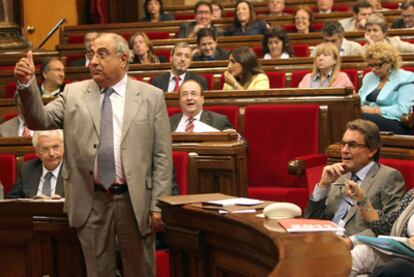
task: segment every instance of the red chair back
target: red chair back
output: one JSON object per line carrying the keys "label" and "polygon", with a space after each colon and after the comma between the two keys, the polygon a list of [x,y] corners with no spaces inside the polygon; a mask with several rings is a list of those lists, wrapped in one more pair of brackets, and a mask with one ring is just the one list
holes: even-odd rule
{"label": "red chair back", "polygon": [[84,35],[76,35],[72,34],[74,35],[69,35],[67,38],[67,43],[70,44],[74,44],[83,43],[84,41]]}
{"label": "red chair back", "polygon": [[180,107],[167,107],[168,116],[170,117],[175,114],[178,113],[182,112],[181,111]]}
{"label": "red chair back", "polygon": [[309,57],[310,53],[309,46],[306,44],[292,44],[292,49],[294,53],[295,57]]}
{"label": "red chair back", "polygon": [[188,194],[188,154],[187,152],[183,152],[173,151],[173,162],[176,172],[176,180],[179,185],[179,188],[180,194],[184,195]]}
{"label": "red chair back", "polygon": [[39,157],[34,153],[28,153],[23,155],[23,160],[26,161],[34,159],[36,159]]}
{"label": "red chair back", "polygon": [[295,88],[297,88],[300,82],[301,82],[305,75],[311,72],[310,70],[299,70],[297,71],[293,71],[291,77],[290,87]]}
{"label": "red chair back", "polygon": [[353,84],[355,90],[358,90],[358,71],[355,69],[341,69],[342,72],[346,73]]}
{"label": "red chair back", "polygon": [[174,13],[175,19],[176,20],[188,20],[195,19],[195,17],[194,13],[186,13],[182,12],[184,13]]}
{"label": "red chair back", "polygon": [[0,154],[0,180],[3,186],[5,196],[7,194],[11,187],[15,184],[16,180],[16,156],[13,154]]}
{"label": "red chair back", "polygon": [[227,117],[229,121],[233,126],[236,130],[238,127],[239,111],[239,107],[237,106],[204,106],[204,109],[210,111],[214,112],[227,116]]}
{"label": "red chair back", "polygon": [[255,53],[257,57],[262,57],[262,47],[260,46],[256,46],[251,49],[255,52]]}
{"label": "red chair back", "polygon": [[208,89],[209,90],[213,90],[214,88],[214,74],[210,73],[201,73],[203,74],[199,74],[204,77],[207,83]]}
{"label": "red chair back", "polygon": [[18,112],[10,112],[3,115],[4,122],[5,121],[7,121],[17,116],[18,116]]}
{"label": "red chair back", "polygon": [[271,88],[285,88],[286,80],[285,72],[279,71],[278,72],[274,71],[268,71],[270,72],[265,72],[269,79],[270,87]]}
{"label": "red chair back", "polygon": [[295,177],[289,175],[287,170],[288,162],[298,156],[300,156],[319,153],[319,105],[250,105],[245,107],[244,130],[244,135],[249,144],[248,157],[248,182],[249,186],[259,186],[295,187]]}
{"label": "red chair back", "polygon": [[156,277],[170,277],[170,263],[169,252],[166,250],[156,250]]}
{"label": "red chair back", "polygon": [[401,160],[397,159],[381,158],[380,163],[391,167],[396,169],[400,171],[404,178],[406,187],[408,191],[414,187],[414,161],[412,160]]}
{"label": "red chair back", "polygon": [[161,56],[165,57],[165,58],[168,63],[170,59],[170,54],[171,54],[170,50],[166,49],[155,49],[154,52],[155,55],[159,57]]}

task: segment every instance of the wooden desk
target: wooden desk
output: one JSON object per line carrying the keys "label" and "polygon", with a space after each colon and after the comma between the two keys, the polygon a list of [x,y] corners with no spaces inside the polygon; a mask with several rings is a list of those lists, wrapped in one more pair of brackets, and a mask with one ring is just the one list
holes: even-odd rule
{"label": "wooden desk", "polygon": [[[350,253],[342,242],[332,233],[312,233],[290,234],[285,233],[274,220],[265,220],[252,214],[235,214],[221,215],[216,212],[203,210],[189,205],[179,206],[171,206],[167,204],[161,204],[163,219],[167,224],[166,233],[166,240],[170,247],[171,269],[171,276],[266,276],[348,276],[351,268],[351,258]],[[276,228],[277,232],[269,230]]]}
{"label": "wooden desk", "polygon": [[24,203],[12,201],[10,202],[0,202],[0,262],[1,276],[8,277],[24,277],[31,276],[35,277],[44,276],[86,276],[86,272],[83,260],[82,252],[74,229],[69,228],[66,215],[63,212],[63,203]]}

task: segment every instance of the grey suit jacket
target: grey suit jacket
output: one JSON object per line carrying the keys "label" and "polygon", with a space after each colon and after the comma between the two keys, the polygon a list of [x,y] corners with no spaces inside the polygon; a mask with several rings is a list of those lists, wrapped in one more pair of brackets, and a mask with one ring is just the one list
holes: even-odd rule
{"label": "grey suit jacket", "polygon": [[[382,165],[375,164],[370,170],[361,184],[361,187],[371,202],[374,208],[378,210],[382,210],[384,213],[388,213],[398,208],[399,203],[406,191],[404,183],[404,179],[400,172],[390,167]],[[341,193],[339,187],[332,185],[326,199],[321,199],[319,202],[309,201],[305,215],[308,218],[317,218],[331,220],[338,209],[342,199]],[[346,235],[364,234],[365,235],[375,235],[370,229],[368,225],[364,221],[361,214],[356,205],[349,209],[348,213],[344,219],[345,223]],[[336,182],[341,183],[352,177],[350,172],[340,177]]]}
{"label": "grey suit jacket", "polygon": [[[13,186],[11,188],[7,195],[7,198],[31,198],[37,195],[38,190],[42,172],[42,163],[40,159],[35,159],[26,161],[21,165],[20,172],[20,177],[16,180],[16,184]],[[62,173],[62,166],[57,179],[55,193],[63,197],[64,197],[64,193]]]}
{"label": "grey suit jacket", "polygon": [[[65,150],[63,175],[65,190],[65,211],[67,212],[70,225],[77,228],[82,227],[91,212],[94,193],[94,164],[100,137],[100,91],[98,85],[92,79],[68,84],[62,94],[44,107],[36,82],[32,82],[29,88],[18,91],[22,101],[22,111],[30,129],[52,129],[63,128],[64,132]],[[149,221],[149,211],[161,211],[156,205],[156,198],[163,195],[171,194],[172,154],[170,126],[163,93],[151,85],[128,78],[126,86],[125,105],[120,148],[122,159],[122,164],[128,187],[129,194],[136,219],[142,235],[150,234]]]}
{"label": "grey suit jacket", "polygon": [[0,137],[16,137],[18,136],[19,126],[19,118],[17,117],[15,117],[3,123],[0,126]]}
{"label": "grey suit jacket", "polygon": [[[226,116],[214,112],[203,110],[200,119],[200,121],[209,125],[221,131],[227,129],[232,129],[233,127]],[[173,114],[170,118],[171,131],[173,132],[176,130],[183,115],[182,113]]]}
{"label": "grey suit jacket", "polygon": [[[170,72],[167,72],[156,77],[151,80],[151,84],[156,87],[161,89],[162,91],[167,92],[168,92],[168,87],[170,80]],[[208,90],[208,86],[206,81],[204,77],[194,73],[187,71],[185,75],[184,81],[189,80],[196,80],[203,88],[203,90]]]}

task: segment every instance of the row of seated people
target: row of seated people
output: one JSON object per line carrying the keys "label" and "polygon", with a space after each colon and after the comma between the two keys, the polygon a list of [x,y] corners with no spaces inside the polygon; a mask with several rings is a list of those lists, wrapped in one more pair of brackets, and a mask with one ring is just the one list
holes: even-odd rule
{"label": "row of seated people", "polygon": [[[236,5],[236,9],[241,11],[236,14],[233,25],[226,29],[216,26],[212,22],[212,17],[213,9],[210,3],[205,1],[201,1],[196,4],[194,12],[195,16],[195,21],[181,23],[180,28],[176,36],[178,38],[195,38],[198,30],[202,28],[213,28],[217,35],[235,36],[246,35],[264,35],[269,26],[264,20],[256,20],[250,1],[239,1]],[[305,34],[312,32],[318,32],[322,27],[322,23],[318,23],[314,22],[314,17],[311,10],[306,7],[301,7],[296,11],[292,24],[279,26],[285,28],[286,32],[301,33]],[[344,19],[339,21],[344,28],[346,32],[353,31],[363,31],[365,28],[365,24],[369,15],[373,14],[375,10],[374,6],[366,0],[360,0],[355,3],[353,8],[354,12],[354,17]],[[171,38],[171,32],[163,33],[152,32],[150,39],[167,39]],[[409,28],[413,23],[405,15],[399,22],[402,20],[404,24],[394,24],[393,27],[401,28],[401,26]],[[77,36],[72,36],[67,39],[69,43],[81,42],[81,37]],[[408,2],[403,8],[407,7],[411,7]]]}

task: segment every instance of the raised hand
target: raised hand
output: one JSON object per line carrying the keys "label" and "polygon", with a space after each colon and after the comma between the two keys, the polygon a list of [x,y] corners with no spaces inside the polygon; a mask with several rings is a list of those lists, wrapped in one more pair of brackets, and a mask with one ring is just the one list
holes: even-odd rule
{"label": "raised hand", "polygon": [[347,172],[347,171],[343,163],[334,163],[336,164],[329,165],[324,167],[319,185],[319,186],[324,187],[328,187],[337,179],[342,175]]}
{"label": "raised hand", "polygon": [[356,199],[358,201],[362,201],[365,197],[365,195],[363,191],[359,185],[355,182],[351,180],[346,180],[345,183],[346,189],[346,193],[348,197]]}
{"label": "raised hand", "polygon": [[14,75],[17,81],[22,82],[20,83],[26,84],[32,79],[35,73],[35,68],[33,60],[33,55],[31,50],[30,49],[27,53],[26,57],[21,58],[16,64],[14,70]]}

